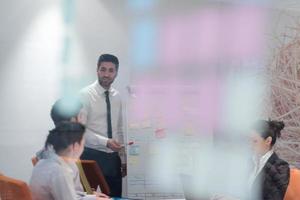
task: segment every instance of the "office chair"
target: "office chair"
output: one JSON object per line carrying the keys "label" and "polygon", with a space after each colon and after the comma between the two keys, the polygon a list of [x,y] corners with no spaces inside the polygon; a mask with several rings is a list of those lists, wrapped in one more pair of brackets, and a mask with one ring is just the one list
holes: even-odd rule
{"label": "office chair", "polygon": [[106,181],[101,169],[96,162],[97,161],[91,160],[80,160],[82,166],[85,174],[89,183],[90,183],[91,188],[95,189],[96,190],[98,186],[100,186],[101,192],[107,195],[110,195],[110,189]]}
{"label": "office chair", "polygon": [[32,198],[30,190],[27,184],[23,181],[15,179],[2,175],[0,175],[0,199],[5,200],[14,200],[18,199],[27,200],[32,200]]}
{"label": "office chair", "polygon": [[284,200],[299,200],[300,196],[300,170],[295,168],[291,168],[290,171],[290,179],[287,190],[285,195]]}

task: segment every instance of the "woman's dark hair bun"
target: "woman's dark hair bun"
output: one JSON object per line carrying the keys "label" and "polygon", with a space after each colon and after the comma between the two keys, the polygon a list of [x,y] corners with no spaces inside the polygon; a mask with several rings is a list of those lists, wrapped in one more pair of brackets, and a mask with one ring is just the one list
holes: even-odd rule
{"label": "woman's dark hair bun", "polygon": [[265,139],[269,137],[272,137],[271,147],[272,146],[276,143],[276,139],[281,137],[281,131],[285,126],[284,122],[282,121],[270,120],[270,119],[268,120],[259,120],[254,123],[253,128],[261,137]]}
{"label": "woman's dark hair bun", "polygon": [[268,122],[269,124],[270,129],[273,129],[275,134],[277,135],[275,135],[278,139],[281,135],[281,131],[285,126],[284,122],[282,121],[269,120]]}

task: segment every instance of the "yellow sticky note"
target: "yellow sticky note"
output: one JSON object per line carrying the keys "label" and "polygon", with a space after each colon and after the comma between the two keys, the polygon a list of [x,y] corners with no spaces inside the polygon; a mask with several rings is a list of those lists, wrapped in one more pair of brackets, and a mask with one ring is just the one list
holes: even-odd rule
{"label": "yellow sticky note", "polygon": [[137,156],[129,156],[128,159],[128,164],[131,165],[138,165],[139,163],[139,157]]}

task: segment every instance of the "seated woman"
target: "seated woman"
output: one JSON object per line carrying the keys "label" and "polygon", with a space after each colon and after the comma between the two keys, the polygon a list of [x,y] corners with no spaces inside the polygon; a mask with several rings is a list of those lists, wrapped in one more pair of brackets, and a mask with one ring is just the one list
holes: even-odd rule
{"label": "seated woman", "polygon": [[74,177],[72,167],[71,167],[74,163],[79,158],[83,151],[84,145],[84,140],[83,136],[85,129],[85,127],[79,123],[71,122],[62,122],[57,127],[50,131],[44,147],[51,146],[54,150],[51,155],[49,154],[46,159],[41,159],[36,165],[33,170],[30,182],[30,187],[34,200],[66,200],[89,199],[94,199],[98,200],[103,199],[107,199],[105,195],[103,198],[93,195],[87,195],[81,196],[75,193]]}
{"label": "seated woman", "polygon": [[[254,152],[254,166],[253,171],[250,177],[251,193],[252,199],[261,200],[283,200],[289,181],[290,174],[289,164],[285,161],[279,158],[273,149],[274,144],[276,143],[276,139],[281,136],[281,131],[284,127],[284,123],[280,121],[269,121],[261,120],[257,121],[253,127],[251,137],[252,148]],[[255,197],[252,196],[256,193]]]}

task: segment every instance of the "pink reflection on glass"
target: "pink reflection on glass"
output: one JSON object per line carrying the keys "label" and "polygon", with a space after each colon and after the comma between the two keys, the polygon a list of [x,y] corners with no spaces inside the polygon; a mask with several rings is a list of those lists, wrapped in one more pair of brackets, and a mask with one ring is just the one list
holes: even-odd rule
{"label": "pink reflection on glass", "polygon": [[254,58],[260,55],[263,49],[263,43],[265,19],[264,10],[262,8],[254,7],[247,7],[238,7],[219,9],[215,8],[203,9],[197,13],[188,15],[168,17],[162,24],[160,42],[161,46],[159,49],[161,57],[160,60],[166,67],[173,67],[188,62],[205,63],[216,63],[219,59],[226,60],[232,60],[250,58]]}
{"label": "pink reflection on glass", "polygon": [[223,48],[223,56],[234,59],[239,58],[241,59],[249,57],[254,57],[258,56],[262,53],[263,49],[263,43],[265,20],[265,13],[261,8],[251,7],[239,7],[241,8],[236,8],[224,13],[223,15],[226,20],[226,23],[224,23],[222,29],[223,37],[222,39],[224,47]]}
{"label": "pink reflection on glass", "polygon": [[187,121],[195,127],[198,127],[208,129],[212,129],[218,122],[221,98],[220,81],[214,76],[208,75],[205,79],[189,82],[161,81],[153,80],[154,81],[147,80],[136,82],[136,97],[132,103],[129,113],[131,114],[131,118],[136,121],[140,121],[151,118],[161,118],[165,127],[158,127],[161,128],[172,127],[172,128],[181,126]]}

